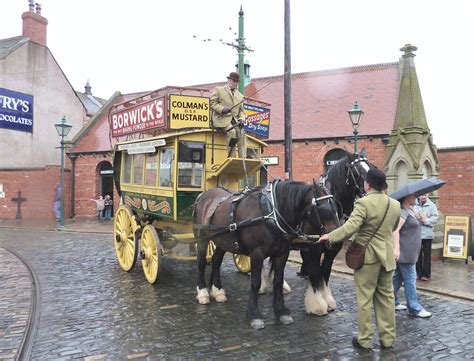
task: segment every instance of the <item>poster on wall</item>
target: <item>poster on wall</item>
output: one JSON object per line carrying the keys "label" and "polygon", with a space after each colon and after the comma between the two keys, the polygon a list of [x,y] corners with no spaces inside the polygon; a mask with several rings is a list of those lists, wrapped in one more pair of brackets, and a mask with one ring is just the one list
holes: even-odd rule
{"label": "poster on wall", "polygon": [[246,132],[252,133],[265,139],[269,137],[270,117],[270,109],[256,106],[249,104],[244,104],[244,109],[246,116],[245,121],[244,128]]}
{"label": "poster on wall", "polygon": [[33,133],[33,96],[31,95],[18,92],[3,88],[0,88],[0,128],[32,133]]}
{"label": "poster on wall", "polygon": [[445,226],[443,250],[443,258],[465,259],[467,264],[467,259],[470,251],[471,235],[471,223],[470,216],[445,216]]}

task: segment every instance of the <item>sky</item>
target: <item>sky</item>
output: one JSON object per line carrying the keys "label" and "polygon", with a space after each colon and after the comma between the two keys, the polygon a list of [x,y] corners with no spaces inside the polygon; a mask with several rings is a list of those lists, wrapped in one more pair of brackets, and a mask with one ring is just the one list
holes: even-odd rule
{"label": "sky", "polygon": [[[41,0],[42,15],[48,19],[48,46],[74,88],[84,92],[84,86],[89,80],[94,95],[107,99],[116,91],[127,93],[154,90],[168,85],[185,86],[223,81],[237,63],[237,51],[232,47],[221,42],[234,43],[238,36],[238,14],[241,5],[244,12],[246,45],[254,51],[245,54],[250,64],[250,73],[253,78],[282,75],[284,71],[284,0],[130,0]],[[471,133],[473,119],[470,88],[474,82],[474,50],[472,39],[474,28],[470,0],[357,0],[336,0],[326,1],[304,0],[290,0],[291,28],[291,73],[295,73],[364,65],[397,62],[402,53],[398,50],[408,42],[417,47],[415,62],[427,119],[435,144],[438,148],[474,145]],[[0,39],[21,35],[22,29],[21,14],[28,10],[28,0],[0,0]]]}

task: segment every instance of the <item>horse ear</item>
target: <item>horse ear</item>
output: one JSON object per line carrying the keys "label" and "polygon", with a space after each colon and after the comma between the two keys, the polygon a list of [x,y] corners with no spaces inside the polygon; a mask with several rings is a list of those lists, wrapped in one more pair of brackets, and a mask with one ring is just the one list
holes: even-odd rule
{"label": "horse ear", "polygon": [[365,157],[363,158],[367,158],[367,152],[365,148],[366,147],[362,148],[361,153],[360,151],[360,156]]}

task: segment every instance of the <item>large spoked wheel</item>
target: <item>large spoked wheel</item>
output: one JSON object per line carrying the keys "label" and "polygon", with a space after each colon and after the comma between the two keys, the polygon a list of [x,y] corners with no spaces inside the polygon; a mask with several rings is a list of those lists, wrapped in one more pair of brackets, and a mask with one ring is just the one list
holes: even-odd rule
{"label": "large spoked wheel", "polygon": [[114,245],[117,258],[119,265],[124,271],[129,272],[135,265],[137,259],[138,247],[138,232],[141,227],[136,217],[128,207],[121,205],[116,213],[114,221]]}
{"label": "large spoked wheel", "polygon": [[141,250],[140,252],[142,260],[141,261],[144,273],[147,280],[150,284],[156,283],[160,269],[161,263],[161,247],[158,235],[154,227],[150,225],[146,225],[143,229],[141,237]]}
{"label": "large spoked wheel", "polygon": [[212,260],[212,257],[215,251],[216,247],[215,243],[211,240],[212,241],[209,241],[207,246],[206,253],[206,260],[207,264],[210,264]]}
{"label": "large spoked wheel", "polygon": [[233,259],[236,266],[239,271],[243,273],[248,273],[252,270],[251,269],[250,257],[243,255],[237,254],[233,254]]}

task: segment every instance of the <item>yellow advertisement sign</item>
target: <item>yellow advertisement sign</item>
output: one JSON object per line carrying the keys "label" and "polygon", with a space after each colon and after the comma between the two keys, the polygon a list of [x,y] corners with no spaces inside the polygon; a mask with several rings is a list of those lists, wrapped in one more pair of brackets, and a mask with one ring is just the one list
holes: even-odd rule
{"label": "yellow advertisement sign", "polygon": [[450,258],[467,259],[468,255],[468,246],[470,242],[470,216],[445,216],[445,231],[444,236],[443,257]]}
{"label": "yellow advertisement sign", "polygon": [[196,128],[205,128],[210,126],[210,109],[209,98],[204,97],[181,95],[169,95],[169,123],[171,129]]}

